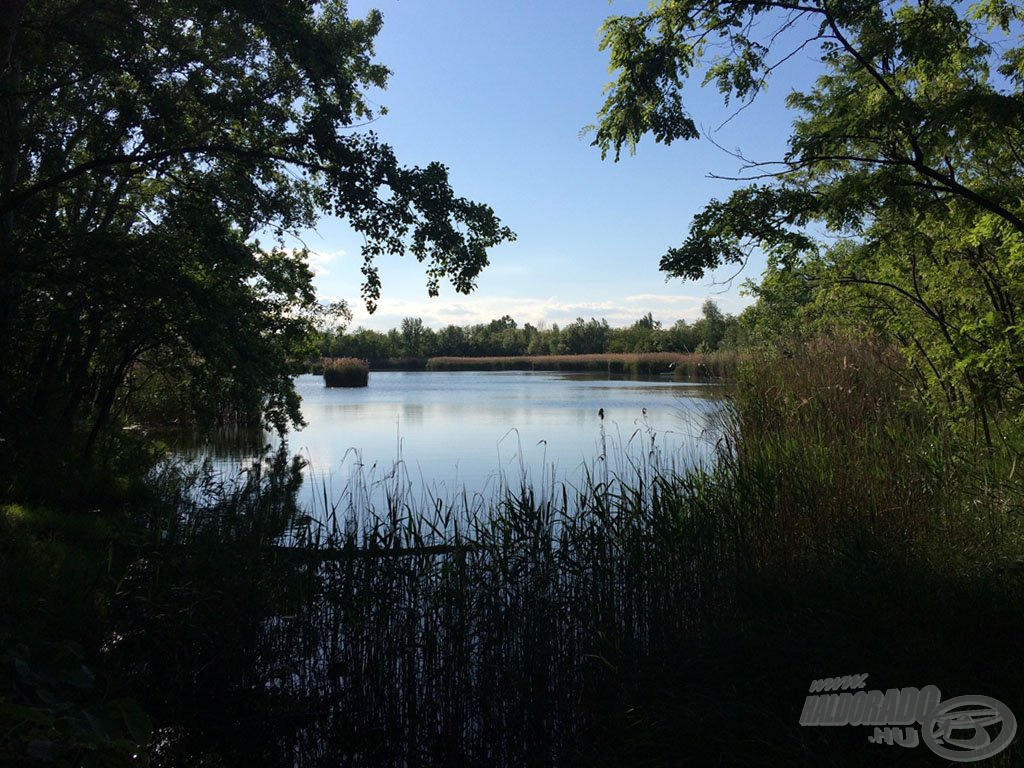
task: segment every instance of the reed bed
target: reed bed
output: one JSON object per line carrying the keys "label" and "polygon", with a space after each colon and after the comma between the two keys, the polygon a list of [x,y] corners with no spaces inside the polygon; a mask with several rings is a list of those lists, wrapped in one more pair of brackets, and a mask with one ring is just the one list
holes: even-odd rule
{"label": "reed bed", "polygon": [[324,358],[322,365],[322,373],[326,387],[364,387],[368,385],[369,367],[368,362],[354,358]]}
{"label": "reed bed", "polygon": [[[297,469],[281,454],[268,464],[255,464],[231,487],[197,473],[203,491],[190,494],[158,529],[125,586],[125,623],[113,654],[125,668],[136,670],[145,707],[163,728],[154,764],[178,764],[210,758],[291,765],[366,764],[544,764],[576,752],[586,730],[602,728],[594,714],[610,692],[604,671],[619,658],[662,650],[698,616],[710,595],[696,579],[703,541],[686,533],[698,522],[677,515],[676,498],[683,492],[667,479],[674,466],[663,462],[652,435],[637,435],[635,442],[599,459],[577,487],[556,483],[527,487],[522,478],[504,477],[492,497],[416,498],[403,465],[382,477],[355,479],[343,495],[310,514],[292,505]],[[373,508],[377,482],[386,485],[385,507]]]}
{"label": "reed bed", "polygon": [[[857,729],[801,729],[797,720],[811,679],[869,671],[878,687],[935,684],[947,695],[981,692],[1024,712],[1024,673],[1017,662],[1024,583],[1014,565],[1021,549],[1021,483],[1001,457],[979,459],[915,407],[884,351],[828,342],[793,356],[766,354],[744,363],[715,463],[692,469],[675,466],[653,450],[649,434],[603,452],[576,485],[505,476],[491,497],[418,497],[402,464],[381,477],[365,476],[315,511],[294,508],[299,468],[282,453],[249,469],[231,489],[211,482],[207,493],[182,496],[164,518],[150,520],[151,542],[140,549],[114,607],[121,620],[109,649],[111,664],[130,671],[132,687],[158,726],[152,764],[371,765],[545,765],[804,764],[859,765],[889,759]],[[1009,766],[1022,757],[1019,747],[991,763]],[[384,484],[386,502],[375,507],[376,483]],[[934,758],[923,748],[908,760]]]}
{"label": "reed bed", "polygon": [[586,372],[605,373],[613,375],[648,375],[671,374],[680,379],[701,378],[726,378],[734,371],[737,357],[735,353],[718,352],[705,354],[695,353],[689,354],[666,352],[650,353],[615,353],[571,355],[488,357],[437,357],[428,359],[426,369],[432,371],[503,371],[508,370]]}
{"label": "reed bed", "polygon": [[427,358],[423,357],[392,357],[386,358],[371,359],[369,362],[371,369],[376,370],[399,371],[422,371],[426,369]]}
{"label": "reed bed", "polygon": [[[372,358],[364,361],[371,371],[381,370],[386,371],[422,371],[426,369],[427,357],[393,357],[391,358]],[[303,367],[303,372],[322,377],[325,367],[324,360],[330,360],[331,358],[320,359],[307,361]]]}

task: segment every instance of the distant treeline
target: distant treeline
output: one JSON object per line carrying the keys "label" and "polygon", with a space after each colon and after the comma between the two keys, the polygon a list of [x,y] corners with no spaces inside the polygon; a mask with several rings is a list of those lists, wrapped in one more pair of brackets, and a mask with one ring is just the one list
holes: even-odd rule
{"label": "distant treeline", "polygon": [[340,330],[323,333],[319,341],[319,356],[324,357],[352,357],[367,360],[376,367],[395,367],[395,361],[405,360],[409,365],[397,367],[417,367],[414,362],[436,357],[522,357],[596,354],[689,353],[735,348],[741,334],[738,318],[722,312],[712,300],[703,304],[702,317],[691,323],[681,319],[666,328],[648,313],[628,327],[612,328],[605,319],[578,319],[565,326],[536,327],[529,323],[521,325],[508,314],[491,322],[465,326],[450,325],[438,331],[425,326],[420,318],[404,318],[398,328],[383,332],[360,328],[354,331]]}
{"label": "distant treeline", "polygon": [[619,353],[568,355],[469,357],[433,357],[426,362],[426,370],[441,371],[485,370],[490,371],[516,370],[557,371],[574,371],[632,375],[652,375],[670,373],[681,379],[706,378],[722,378],[732,376],[736,369],[737,353],[730,351],[705,352],[687,354],[667,352],[647,353]]}

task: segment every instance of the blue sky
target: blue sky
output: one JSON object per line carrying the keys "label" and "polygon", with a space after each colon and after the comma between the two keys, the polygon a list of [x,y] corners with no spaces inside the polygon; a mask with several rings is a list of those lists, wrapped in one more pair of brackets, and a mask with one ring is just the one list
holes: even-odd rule
{"label": "blue sky", "polygon": [[[521,322],[565,324],[577,317],[605,317],[614,326],[627,325],[649,311],[667,325],[680,318],[695,319],[705,298],[714,298],[724,311],[736,313],[749,301],[738,294],[743,278],[759,276],[764,264],[755,258],[731,287],[723,284],[734,270],[724,271],[700,282],[666,281],[657,264],[667,248],[682,243],[692,218],[712,197],[725,197],[738,183],[708,178],[708,174],[737,175],[740,163],[705,139],[665,147],[645,140],[635,156],[604,160],[580,130],[594,121],[609,74],[606,54],[598,50],[600,24],[607,15],[638,12],[647,4],[626,0],[350,0],[350,15],[363,16],[371,7],[381,10],[385,22],[376,46],[378,59],[393,71],[387,91],[372,96],[389,111],[372,126],[406,164],[445,163],[457,194],[489,204],[519,238],[495,249],[474,293],[465,297],[443,283],[440,297],[428,298],[422,266],[409,257],[380,259],[382,298],[375,316],[368,315],[359,298],[361,238],[336,219],[326,218],[303,239],[311,251],[317,289],[324,300],[347,299],[355,312],[354,326],[385,329],[397,326],[403,316],[418,316],[431,326],[483,322],[507,313]],[[781,103],[793,86],[806,87],[816,67],[813,50],[783,68],[767,94],[712,135],[717,143],[760,161],[782,156],[792,117]],[[701,130],[713,131],[731,114],[712,87],[701,89],[696,81],[685,103]]]}

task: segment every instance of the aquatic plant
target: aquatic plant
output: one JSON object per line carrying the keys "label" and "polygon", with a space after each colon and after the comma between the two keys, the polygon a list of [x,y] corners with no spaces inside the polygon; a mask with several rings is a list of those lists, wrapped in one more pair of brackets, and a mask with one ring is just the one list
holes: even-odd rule
{"label": "aquatic plant", "polygon": [[327,387],[364,387],[368,385],[369,367],[365,361],[353,358],[325,358],[323,362],[322,374]]}
{"label": "aquatic plant", "polygon": [[575,484],[514,474],[500,477],[491,495],[437,497],[417,487],[404,463],[355,476],[342,494],[306,511],[294,507],[297,468],[284,457],[249,468],[234,489],[211,483],[209,492],[180,503],[174,515],[152,525],[153,538],[119,588],[110,662],[125,671],[159,735],[152,759],[156,765],[209,761],[290,765],[572,765],[671,764],[684,754],[698,763],[753,765],[789,763],[859,765],[866,760],[843,729],[801,729],[798,716],[811,679],[868,670],[881,686],[896,681],[937,685],[945,693],[982,692],[1018,708],[1024,701],[1024,676],[1014,662],[1024,621],[1017,609],[1024,587],[1013,564],[1021,545],[1020,486],[1009,459],[968,452],[945,425],[930,421],[903,390],[897,361],[883,349],[824,340],[797,354],[761,353],[742,364],[714,463],[692,469],[671,464],[644,428],[609,446]]}
{"label": "aquatic plant", "polygon": [[426,369],[432,371],[452,371],[487,370],[491,371],[520,370],[607,373],[611,375],[647,375],[670,374],[681,379],[728,378],[735,369],[737,358],[735,353],[714,352],[705,354],[695,353],[691,354],[664,352],[650,353],[614,353],[567,355],[464,357],[433,357],[426,362]]}

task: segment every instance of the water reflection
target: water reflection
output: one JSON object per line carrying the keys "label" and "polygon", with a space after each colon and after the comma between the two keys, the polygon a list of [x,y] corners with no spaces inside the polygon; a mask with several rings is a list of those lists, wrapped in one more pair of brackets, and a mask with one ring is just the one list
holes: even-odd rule
{"label": "water reflection", "polygon": [[266,447],[277,442],[265,430],[258,428],[224,427],[207,432],[174,430],[156,431],[153,436],[165,443],[175,454],[191,459],[209,457],[217,463],[232,465],[238,461],[261,455]]}
{"label": "water reflection", "polygon": [[[305,503],[323,507],[325,497],[336,501],[358,476],[372,484],[399,469],[405,484],[444,499],[461,492],[486,494],[500,476],[535,483],[555,479],[573,482],[602,455],[641,458],[655,452],[664,463],[690,465],[710,455],[715,416],[720,410],[721,388],[714,385],[676,382],[664,378],[611,380],[605,375],[535,372],[374,372],[366,389],[326,389],[320,376],[300,376],[296,382],[307,427],[286,437],[292,450],[307,458],[306,481],[300,496]],[[230,472],[253,456],[264,441],[243,435],[233,449],[227,435],[193,448],[193,456],[205,452],[223,472]]]}

